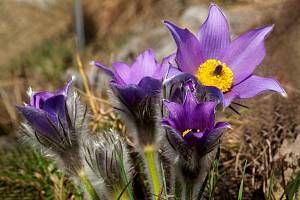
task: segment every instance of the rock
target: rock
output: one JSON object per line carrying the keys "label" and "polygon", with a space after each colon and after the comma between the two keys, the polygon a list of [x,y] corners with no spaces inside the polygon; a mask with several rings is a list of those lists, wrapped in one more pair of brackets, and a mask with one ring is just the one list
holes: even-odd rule
{"label": "rock", "polygon": [[185,26],[190,27],[194,29],[198,29],[200,26],[205,20],[208,14],[208,5],[204,4],[205,5],[197,5],[189,7],[185,10],[180,18],[180,22],[181,21],[183,26]]}

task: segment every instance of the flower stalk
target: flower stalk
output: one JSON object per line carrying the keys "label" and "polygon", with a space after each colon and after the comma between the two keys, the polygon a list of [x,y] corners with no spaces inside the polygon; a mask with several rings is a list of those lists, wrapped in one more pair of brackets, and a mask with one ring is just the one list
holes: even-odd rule
{"label": "flower stalk", "polygon": [[77,173],[80,180],[82,184],[90,196],[91,199],[94,200],[99,200],[99,198],[95,190],[85,173],[84,170],[79,170],[78,173]]}
{"label": "flower stalk", "polygon": [[184,186],[185,188],[185,198],[182,198],[186,200],[191,200],[193,199],[193,195],[194,185],[193,181],[187,181]]}
{"label": "flower stalk", "polygon": [[161,182],[159,177],[159,171],[157,168],[158,157],[156,154],[156,150],[152,145],[148,145],[144,147],[144,154],[146,162],[147,170],[148,168],[149,176],[150,180],[154,194],[154,195],[158,197],[160,193],[160,188]]}

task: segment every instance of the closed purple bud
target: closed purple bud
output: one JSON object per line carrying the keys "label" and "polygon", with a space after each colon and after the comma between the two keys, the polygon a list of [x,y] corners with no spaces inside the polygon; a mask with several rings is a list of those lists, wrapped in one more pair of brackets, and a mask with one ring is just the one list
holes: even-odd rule
{"label": "closed purple bud", "polygon": [[23,106],[19,106],[17,107],[25,119],[25,121],[22,125],[22,131],[25,135],[27,141],[37,145],[50,154],[55,154],[54,158],[61,164],[63,164],[67,172],[74,175],[81,166],[81,163],[79,157],[79,140],[80,134],[82,134],[88,130],[87,123],[87,107],[82,105],[77,94],[70,91],[73,80],[72,78],[65,86],[64,88],[53,92],[29,92],[30,99],[30,103]]}

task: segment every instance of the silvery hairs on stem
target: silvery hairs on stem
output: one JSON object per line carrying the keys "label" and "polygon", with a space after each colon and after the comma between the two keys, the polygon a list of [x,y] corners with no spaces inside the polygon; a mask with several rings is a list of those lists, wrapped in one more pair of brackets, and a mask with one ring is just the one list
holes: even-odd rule
{"label": "silvery hairs on stem", "polygon": [[84,160],[85,169],[90,180],[95,189],[99,196],[105,196],[106,199],[116,199],[122,196],[130,197],[133,193],[131,184],[133,177],[134,173],[134,169],[132,165],[129,157],[129,153],[124,138],[115,131],[111,130],[106,132],[102,132],[94,135],[91,135],[84,139],[82,149],[82,156]]}
{"label": "silvery hairs on stem", "polygon": [[79,97],[76,92],[72,91],[71,88],[74,77],[68,82],[63,89],[58,90],[54,92],[34,92],[29,88],[28,94],[30,98],[30,103],[23,106],[17,106],[18,109],[24,117],[24,121],[21,125],[20,133],[23,135],[24,141],[33,145],[43,153],[48,156],[52,157],[60,166],[60,168],[65,170],[67,174],[75,176],[82,167],[82,163],[79,156],[80,146],[80,139],[81,135],[84,135],[89,131],[88,126],[89,117],[86,104],[85,106],[80,102]]}

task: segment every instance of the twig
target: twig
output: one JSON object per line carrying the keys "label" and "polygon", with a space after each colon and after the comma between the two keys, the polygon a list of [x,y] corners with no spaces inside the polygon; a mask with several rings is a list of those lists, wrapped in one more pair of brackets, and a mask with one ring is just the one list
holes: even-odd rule
{"label": "twig", "polygon": [[237,178],[238,174],[238,169],[237,171],[238,167],[239,157],[240,157],[241,151],[243,147],[244,146],[241,146],[236,156],[235,169],[235,174]]}
{"label": "twig", "polygon": [[82,62],[80,58],[80,56],[77,52],[76,54],[76,59],[78,66],[80,74],[82,78],[84,87],[86,92],[91,109],[94,115],[95,114],[96,116],[97,112],[97,111],[95,103],[93,100],[92,96],[94,96],[91,93],[89,86],[89,82],[87,78],[86,71],[85,73],[84,68]]}

